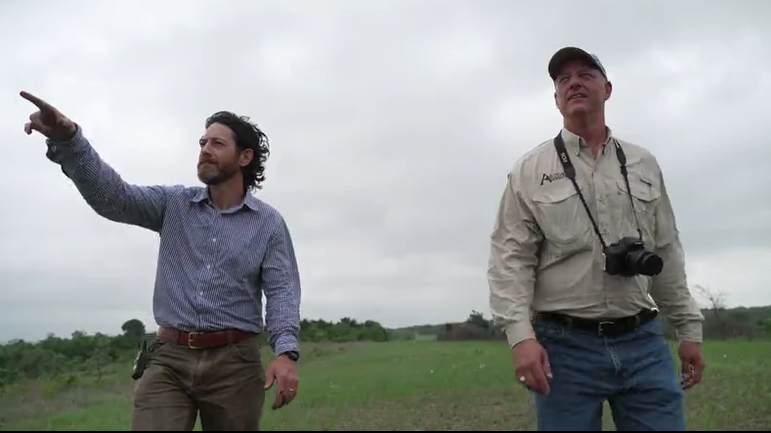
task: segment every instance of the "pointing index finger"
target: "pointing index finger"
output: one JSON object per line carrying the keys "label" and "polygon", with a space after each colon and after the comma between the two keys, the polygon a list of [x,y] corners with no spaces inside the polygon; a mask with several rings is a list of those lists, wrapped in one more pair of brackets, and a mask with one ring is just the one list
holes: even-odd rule
{"label": "pointing index finger", "polygon": [[49,110],[50,112],[54,108],[49,104],[36,96],[30,93],[25,91],[21,91],[20,94],[21,97],[29,101],[35,105],[41,110]]}

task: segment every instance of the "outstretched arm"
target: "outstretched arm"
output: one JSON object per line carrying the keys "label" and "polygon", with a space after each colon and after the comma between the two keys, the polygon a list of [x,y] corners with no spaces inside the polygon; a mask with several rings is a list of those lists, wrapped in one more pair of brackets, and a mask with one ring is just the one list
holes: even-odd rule
{"label": "outstretched arm", "polygon": [[81,128],[51,104],[28,92],[22,91],[19,95],[36,106],[38,110],[30,115],[29,120],[24,126],[24,130],[29,136],[34,130],[46,137],[48,146],[47,157],[62,167],[62,171],[72,180],[88,204],[100,215],[113,221],[140,226],[160,232],[166,207],[170,197],[177,191],[181,191],[183,186],[169,187],[156,186],[142,187],[128,184],[106,163],[99,156],[84,136]]}
{"label": "outstretched arm", "polygon": [[61,165],[63,171],[73,182],[84,199],[96,213],[112,221],[139,226],[158,232],[161,230],[167,203],[172,195],[182,190],[183,186],[137,186],[125,182],[116,171],[102,159],[83,134],[81,127],[77,126],[76,134],[70,139],[65,141],[48,138],[46,142],[48,146],[47,157],[52,161]]}

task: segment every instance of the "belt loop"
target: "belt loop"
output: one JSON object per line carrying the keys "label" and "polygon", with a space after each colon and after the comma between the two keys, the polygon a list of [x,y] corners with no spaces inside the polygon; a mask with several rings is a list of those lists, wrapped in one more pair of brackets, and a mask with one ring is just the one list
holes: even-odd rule
{"label": "belt loop", "polygon": [[228,345],[233,345],[234,343],[234,332],[231,330],[227,330],[226,332],[228,343]]}

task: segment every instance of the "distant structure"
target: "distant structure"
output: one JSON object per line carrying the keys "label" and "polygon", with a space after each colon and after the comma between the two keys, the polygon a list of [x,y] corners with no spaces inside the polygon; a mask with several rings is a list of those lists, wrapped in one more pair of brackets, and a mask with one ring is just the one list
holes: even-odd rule
{"label": "distant structure", "polygon": [[492,326],[481,326],[477,324],[465,322],[466,323],[446,323],[442,331],[437,337],[437,341],[471,341],[475,340],[482,341],[505,340],[505,335]]}

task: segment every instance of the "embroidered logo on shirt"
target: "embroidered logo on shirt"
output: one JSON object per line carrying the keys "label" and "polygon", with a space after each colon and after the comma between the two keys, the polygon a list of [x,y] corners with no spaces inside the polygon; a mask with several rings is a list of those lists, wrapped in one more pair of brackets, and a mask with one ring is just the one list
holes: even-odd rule
{"label": "embroidered logo on shirt", "polygon": [[541,187],[547,180],[550,183],[557,180],[565,178],[565,176],[564,172],[557,172],[559,173],[555,173],[549,174],[543,173],[540,183]]}

